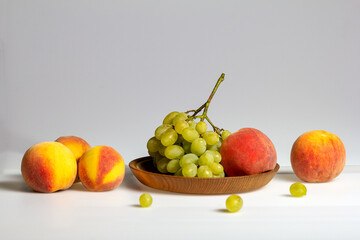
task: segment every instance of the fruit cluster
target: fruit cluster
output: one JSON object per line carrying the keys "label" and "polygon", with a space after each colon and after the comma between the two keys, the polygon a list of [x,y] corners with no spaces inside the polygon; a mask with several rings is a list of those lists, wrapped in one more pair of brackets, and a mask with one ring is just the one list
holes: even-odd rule
{"label": "fruit cluster", "polygon": [[[221,129],[215,126],[210,120],[207,113],[210,103],[220,83],[224,80],[225,74],[221,74],[207,101],[196,110],[192,110],[184,112],[180,112],[174,111],[165,116],[162,123],[155,131],[154,136],[149,139],[147,143],[148,154],[153,158],[154,165],[159,172],[173,174],[177,176],[194,177],[225,177],[224,167],[221,164],[221,156],[219,152],[222,142],[225,139],[231,134],[228,130]],[[205,120],[212,126],[213,130],[208,131],[208,127]],[[203,110],[202,115],[197,114]]]}
{"label": "fruit cluster", "polygon": [[225,177],[223,166],[221,164],[221,156],[219,151],[222,141],[231,133],[226,130],[222,130],[220,135],[214,131],[207,131],[207,124],[202,120],[196,123],[194,116],[190,116],[185,112],[177,112],[175,111],[168,114],[163,120],[162,125],[156,128],[154,136],[148,140],[147,145],[148,152],[153,159],[154,165],[159,172],[173,174],[177,176],[196,177]]}
{"label": "fruit cluster", "polygon": [[44,142],[36,144],[28,149],[24,155],[21,165],[21,169],[23,177],[28,186],[36,191],[49,193],[70,188],[73,183],[80,181],[89,191],[104,191],[111,190],[120,185],[124,177],[125,171],[125,165],[122,157],[117,151],[110,147],[106,146],[101,146],[91,147],[84,139],[74,136],[65,136],[59,138],[52,142]]}

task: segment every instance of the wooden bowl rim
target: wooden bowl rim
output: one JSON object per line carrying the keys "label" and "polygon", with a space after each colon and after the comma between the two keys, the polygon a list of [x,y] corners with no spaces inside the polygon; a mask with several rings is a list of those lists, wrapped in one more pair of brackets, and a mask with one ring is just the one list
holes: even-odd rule
{"label": "wooden bowl rim", "polygon": [[272,174],[274,171],[275,173],[279,170],[280,166],[277,162],[276,165],[274,169],[264,172],[256,174],[239,176],[228,176],[221,178],[206,178],[192,177],[176,176],[167,174],[159,173],[152,172],[143,170],[139,168],[137,168],[137,163],[152,160],[151,156],[144,156],[146,157],[141,157],[133,160],[129,163],[129,167],[133,170],[143,172],[147,174],[163,177],[170,178],[179,178],[184,179],[182,178],[191,179],[196,179],[196,181],[206,180],[207,181],[219,181],[219,179],[239,179],[243,178],[244,179],[249,178],[260,177],[260,176]]}

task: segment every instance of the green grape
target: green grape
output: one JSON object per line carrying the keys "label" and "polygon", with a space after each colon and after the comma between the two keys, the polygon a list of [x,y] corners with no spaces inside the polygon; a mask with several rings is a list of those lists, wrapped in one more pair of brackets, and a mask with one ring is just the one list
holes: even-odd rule
{"label": "green grape", "polygon": [[208,145],[214,145],[218,143],[219,141],[219,136],[216,132],[212,131],[209,131],[205,132],[202,136]]}
{"label": "green grape", "polygon": [[172,123],[174,126],[178,121],[185,120],[189,117],[188,116],[186,113],[182,112],[180,113],[179,113],[173,118]]}
{"label": "green grape", "polygon": [[223,172],[219,174],[213,174],[213,176],[214,178],[218,178],[225,177],[225,173]]}
{"label": "green grape", "polygon": [[171,159],[180,159],[184,154],[184,150],[181,146],[175,145],[171,145],[167,147],[166,148],[164,153],[166,158]]}
{"label": "green grape", "polygon": [[227,208],[229,212],[235,212],[239,211],[242,207],[243,205],[243,201],[241,197],[237,195],[232,195],[228,197],[226,201],[226,208]]}
{"label": "green grape", "polygon": [[163,173],[167,173],[167,165],[169,161],[169,159],[165,158],[161,158],[161,159],[157,161],[157,168],[159,172]]}
{"label": "green grape", "polygon": [[306,187],[301,183],[295,183],[291,185],[289,190],[290,190],[291,195],[295,197],[301,197],[305,195],[306,195],[307,191]]}
{"label": "green grape", "polygon": [[174,176],[183,176],[182,173],[182,168],[179,168],[174,174]]}
{"label": "green grape", "polygon": [[182,143],[183,147],[185,153],[190,153],[191,151],[191,143],[190,143],[185,140],[184,139]]}
{"label": "green grape", "polygon": [[153,159],[153,164],[156,168],[157,166],[157,162],[162,158],[164,157],[162,156],[157,152],[149,152],[150,155]]}
{"label": "green grape", "polygon": [[196,128],[196,124],[198,124],[193,120],[189,120],[188,123],[189,123],[189,127],[195,129]]}
{"label": "green grape", "polygon": [[185,165],[182,169],[182,173],[184,177],[195,177],[197,174],[197,166],[193,163],[192,163]]}
{"label": "green grape", "polygon": [[187,123],[185,120],[180,120],[176,122],[174,127],[176,132],[179,134],[183,134],[182,133],[184,129],[189,127],[188,121]]}
{"label": "green grape", "polygon": [[224,130],[221,134],[222,141],[223,140],[224,140],[232,133],[230,131],[226,130]]}
{"label": "green grape", "polygon": [[167,165],[167,171],[170,173],[175,173],[180,169],[179,160],[177,159],[172,159],[174,160],[170,160]]}
{"label": "green grape", "polygon": [[182,135],[185,140],[189,142],[193,142],[194,140],[199,138],[199,134],[194,128],[188,127],[183,130]]}
{"label": "green grape", "polygon": [[209,178],[213,177],[213,174],[211,170],[207,165],[202,165],[204,166],[200,166],[198,169],[197,173],[198,177],[203,178]]}
{"label": "green grape", "polygon": [[148,151],[148,153],[151,157],[155,158],[153,157],[157,156],[155,155],[160,153],[156,152],[152,152]]}
{"label": "green grape", "polygon": [[213,145],[207,145],[207,150],[219,151],[217,144]]}
{"label": "green grape", "polygon": [[180,146],[180,144],[181,146],[184,140],[182,135],[180,134],[178,134],[178,138],[176,142],[175,143],[175,144]]}
{"label": "green grape", "polygon": [[148,207],[152,205],[152,200],[153,202],[151,195],[148,193],[143,193],[139,198],[139,202],[142,207]]}
{"label": "green grape", "polygon": [[173,120],[176,116],[177,114],[178,116],[179,112],[175,111],[170,113],[164,118],[163,123],[164,124],[172,124]]}
{"label": "green grape", "polygon": [[207,129],[207,124],[203,121],[201,121],[197,123],[196,126],[196,130],[197,130],[199,134],[201,134],[205,133]]}
{"label": "green grape", "polygon": [[177,141],[178,137],[178,135],[174,129],[168,129],[167,131],[162,134],[161,140],[161,144],[164,146],[168,146],[172,145]]}
{"label": "green grape", "polygon": [[221,164],[214,162],[209,165],[209,166],[213,174],[217,175],[221,174],[224,170],[223,166]]}
{"label": "green grape", "polygon": [[194,140],[191,145],[191,152],[199,156],[203,154],[206,150],[206,141],[202,138],[198,138]]}
{"label": "green grape", "polygon": [[149,152],[149,155],[154,159],[164,158],[162,157],[164,156],[161,156],[159,152]]}
{"label": "green grape", "polygon": [[[211,146],[213,146],[215,147],[211,149],[219,152],[222,144],[222,143],[221,139],[217,144]],[[216,146],[216,150],[215,148]]]}
{"label": "green grape", "polygon": [[157,152],[161,146],[161,144],[159,140],[158,140],[154,137],[153,137],[149,139],[147,143],[147,148],[149,152]]}
{"label": "green grape", "polygon": [[179,162],[180,167],[184,167],[186,165],[192,163],[197,164],[198,158],[199,160],[198,156],[192,153],[188,153],[181,157],[180,161]]}
{"label": "green grape", "polygon": [[167,130],[172,128],[172,125],[168,124],[163,124],[156,128],[155,133],[155,135],[156,139],[161,140],[161,137],[163,133],[167,131]]}
{"label": "green grape", "polygon": [[161,144],[161,145],[158,152],[159,152],[160,155],[165,156],[165,151],[166,147]]}
{"label": "green grape", "polygon": [[218,151],[212,150],[208,150],[205,152],[208,152],[212,154],[214,158],[214,162],[219,163],[221,162],[221,155]]}
{"label": "green grape", "polygon": [[214,159],[213,155],[209,152],[206,151],[206,152],[201,155],[198,161],[198,162],[200,166],[204,165],[208,165],[209,167],[213,162],[214,164]]}

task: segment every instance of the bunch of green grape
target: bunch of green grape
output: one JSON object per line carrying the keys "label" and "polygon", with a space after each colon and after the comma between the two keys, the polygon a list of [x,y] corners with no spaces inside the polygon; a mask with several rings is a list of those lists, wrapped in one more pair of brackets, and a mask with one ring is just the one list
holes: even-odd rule
{"label": "bunch of green grape", "polygon": [[176,176],[195,177],[225,177],[223,166],[221,164],[221,157],[219,150],[223,140],[231,133],[227,130],[222,130],[221,135],[213,131],[208,131],[207,124],[203,121],[198,121],[184,112],[177,112],[175,111],[168,114],[164,119],[162,125],[156,128],[154,136],[148,140],[147,147],[149,154],[153,159],[154,165],[160,173],[172,174]]}

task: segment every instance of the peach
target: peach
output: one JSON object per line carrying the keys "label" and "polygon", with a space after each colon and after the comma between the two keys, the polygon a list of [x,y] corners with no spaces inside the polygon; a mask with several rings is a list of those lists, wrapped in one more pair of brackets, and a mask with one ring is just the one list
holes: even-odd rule
{"label": "peach", "polygon": [[321,130],[313,130],[315,131],[310,131],[303,134],[294,142],[291,152],[291,163],[293,171],[297,177],[306,182],[329,182],[340,174],[344,168],[346,155],[344,145],[338,136],[329,132]]}
{"label": "peach", "polygon": [[85,140],[79,137],[75,136],[62,136],[55,140],[57,142],[59,142],[63,144],[70,149],[73,153],[77,161],[78,161],[83,154],[91,147]]}
{"label": "peach", "polygon": [[79,161],[78,165],[79,169],[79,176],[82,183],[88,190],[93,191],[106,191],[114,189],[118,187],[121,183],[124,177],[125,173],[125,166],[124,161],[122,157],[117,151],[110,147],[106,146],[97,146],[91,148],[83,154]]}
{"label": "peach", "polygon": [[69,188],[73,183],[75,179],[77,171],[77,164],[73,153],[63,144],[56,142],[43,142],[35,145],[28,149],[25,153],[22,160],[21,167],[22,176],[29,187],[36,191],[41,192],[48,193]]}
{"label": "peach", "polygon": [[220,152],[222,159],[221,164],[223,165],[225,173],[229,176],[238,176],[255,174],[274,169],[276,165],[277,157],[275,148],[272,142],[265,134],[258,130],[253,128],[243,128],[228,136],[221,145]]}
{"label": "peach", "polygon": [[[71,150],[75,157],[77,161],[78,162],[80,158],[91,146],[83,139],[79,137],[75,136],[62,136],[55,140],[57,142],[59,142],[63,144]],[[77,173],[77,176],[75,180],[75,182],[79,182],[80,180]]]}

